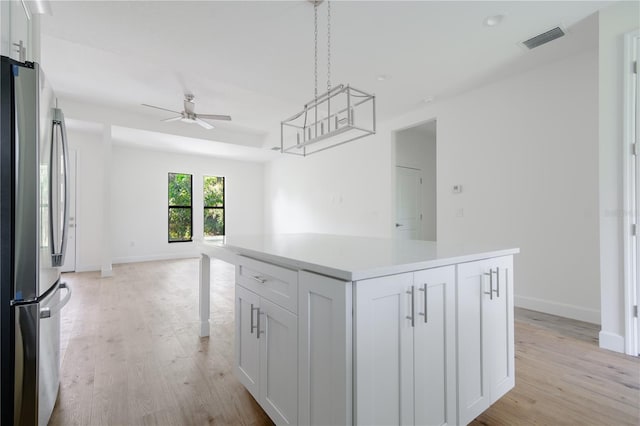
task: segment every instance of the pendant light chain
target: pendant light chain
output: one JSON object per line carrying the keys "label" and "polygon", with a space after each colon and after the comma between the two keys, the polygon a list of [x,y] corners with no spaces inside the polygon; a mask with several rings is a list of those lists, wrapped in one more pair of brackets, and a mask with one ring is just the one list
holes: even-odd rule
{"label": "pendant light chain", "polygon": [[327,92],[331,91],[331,11],[330,0],[327,0]]}
{"label": "pendant light chain", "polygon": [[318,5],[318,1],[314,1],[314,96],[317,101],[318,95],[318,10],[317,12]]}

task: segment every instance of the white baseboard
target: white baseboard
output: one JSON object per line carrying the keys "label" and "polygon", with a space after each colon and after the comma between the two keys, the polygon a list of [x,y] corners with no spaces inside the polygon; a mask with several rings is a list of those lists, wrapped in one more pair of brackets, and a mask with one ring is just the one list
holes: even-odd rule
{"label": "white baseboard", "polygon": [[101,265],[83,265],[79,266],[77,264],[74,272],[97,272],[101,271]]}
{"label": "white baseboard", "polygon": [[114,264],[131,263],[166,260],[184,259],[191,258],[199,258],[200,254],[197,252],[190,253],[189,252],[185,253],[178,253],[150,255],[138,256],[134,256],[114,258],[113,261]]}
{"label": "white baseboard", "polygon": [[600,348],[606,349],[617,352],[621,353],[625,353],[625,346],[624,337],[620,335],[604,331],[600,331],[599,336],[599,344]]}
{"label": "white baseboard", "polygon": [[574,305],[565,304],[553,301],[516,295],[514,299],[515,306],[536,311],[587,322],[595,324],[601,324],[601,315],[599,310],[590,309]]}

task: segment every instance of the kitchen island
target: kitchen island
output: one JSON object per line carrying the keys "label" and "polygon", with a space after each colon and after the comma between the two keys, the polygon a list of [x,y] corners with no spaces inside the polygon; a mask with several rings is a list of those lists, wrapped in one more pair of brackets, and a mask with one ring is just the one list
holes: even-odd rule
{"label": "kitchen island", "polygon": [[449,246],[434,242],[354,237],[314,234],[226,237],[222,242],[201,242],[200,291],[200,335],[209,334],[210,258],[218,258],[236,265],[235,348],[234,373],[276,424],[344,425],[349,424],[467,424],[514,386],[513,284],[513,256],[519,249],[488,248],[473,245]]}

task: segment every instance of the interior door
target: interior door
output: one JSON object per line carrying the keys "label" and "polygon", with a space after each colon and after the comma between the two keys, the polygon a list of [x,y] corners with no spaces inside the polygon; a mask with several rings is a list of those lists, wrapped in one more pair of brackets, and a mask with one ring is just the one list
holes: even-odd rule
{"label": "interior door", "polygon": [[61,272],[70,272],[75,271],[76,267],[76,184],[77,155],[75,150],[70,150],[68,159],[69,173],[68,192],[69,190],[69,210],[67,236],[67,242],[64,262],[61,268]]}
{"label": "interior door", "polygon": [[421,170],[417,169],[400,166],[396,166],[396,238],[403,239],[421,239],[422,235],[421,228]]}

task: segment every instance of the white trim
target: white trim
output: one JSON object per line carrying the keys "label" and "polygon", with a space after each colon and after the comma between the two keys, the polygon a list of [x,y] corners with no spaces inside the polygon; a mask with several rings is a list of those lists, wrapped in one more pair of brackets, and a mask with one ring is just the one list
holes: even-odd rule
{"label": "white trim", "polygon": [[600,324],[601,315],[600,310],[592,309],[574,305],[565,304],[553,301],[523,296],[516,296],[514,297],[515,301],[515,306],[536,311],[595,324]]}
{"label": "white trim", "polygon": [[196,251],[191,252],[176,254],[160,254],[154,255],[134,256],[114,258],[112,262],[115,264],[132,263],[152,261],[167,260],[175,260],[191,258],[195,259],[200,258],[200,253]]}
{"label": "white trim", "polygon": [[602,331],[599,334],[599,344],[600,348],[601,348],[621,353],[624,353],[625,341],[624,337],[620,335],[608,332]]}
{"label": "white trim", "polygon": [[624,35],[623,74],[623,126],[622,153],[623,199],[623,261],[624,301],[623,305],[624,315],[624,332],[623,345],[625,354],[637,355],[639,347],[636,318],[632,314],[632,309],[636,302],[636,260],[635,239],[631,234],[631,228],[635,221],[636,199],[635,176],[633,170],[634,163],[636,159],[632,154],[631,147],[635,140],[634,120],[632,118],[634,110],[634,97],[632,93],[635,82],[631,64],[635,60],[639,60],[634,52],[640,39],[640,30],[635,30]]}
{"label": "white trim", "polygon": [[99,265],[90,265],[80,266],[76,265],[76,267],[75,271],[71,272],[64,272],[67,273],[72,273],[77,272],[75,273],[84,272],[97,272],[101,271],[101,266]]}

